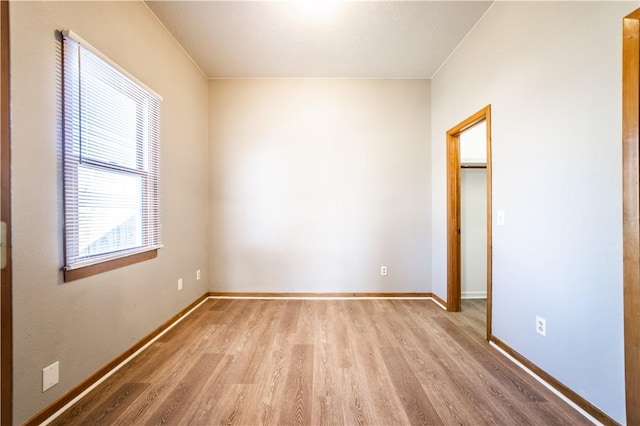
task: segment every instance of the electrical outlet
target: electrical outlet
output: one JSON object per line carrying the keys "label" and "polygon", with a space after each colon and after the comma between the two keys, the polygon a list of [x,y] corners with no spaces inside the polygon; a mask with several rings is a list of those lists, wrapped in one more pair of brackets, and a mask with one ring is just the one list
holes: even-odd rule
{"label": "electrical outlet", "polygon": [[183,286],[183,280],[181,277],[178,281],[178,290],[182,290]]}
{"label": "electrical outlet", "polygon": [[42,373],[42,392],[46,391],[55,385],[59,382],[59,363],[57,360],[55,363],[47,367],[43,368]]}
{"label": "electrical outlet", "polygon": [[380,273],[382,276],[386,276],[387,274],[387,267],[385,266],[381,266]]}
{"label": "electrical outlet", "polygon": [[200,280],[201,278],[201,271],[198,269],[196,272],[196,280]]}
{"label": "electrical outlet", "polygon": [[537,333],[543,335],[541,336],[546,336],[546,321],[543,317],[536,316],[536,331]]}

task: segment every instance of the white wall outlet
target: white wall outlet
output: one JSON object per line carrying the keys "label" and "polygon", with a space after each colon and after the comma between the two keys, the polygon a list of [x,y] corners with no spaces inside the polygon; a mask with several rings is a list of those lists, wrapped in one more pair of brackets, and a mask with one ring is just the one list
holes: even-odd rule
{"label": "white wall outlet", "polygon": [[196,272],[196,280],[200,280],[201,278],[201,271],[198,269]]}
{"label": "white wall outlet", "polygon": [[503,210],[498,210],[496,216],[497,225],[501,226],[505,225],[505,211]]}
{"label": "white wall outlet", "polygon": [[536,316],[536,331],[537,333],[543,335],[541,336],[546,336],[546,321],[543,317]]}
{"label": "white wall outlet", "polygon": [[387,267],[385,266],[381,266],[380,273],[382,276],[386,276],[387,274]]}
{"label": "white wall outlet", "polygon": [[59,362],[57,361],[54,363],[47,367],[43,368],[42,373],[42,392],[46,391],[59,382]]}
{"label": "white wall outlet", "polygon": [[178,281],[178,290],[182,290],[183,286],[183,280],[181,277]]}

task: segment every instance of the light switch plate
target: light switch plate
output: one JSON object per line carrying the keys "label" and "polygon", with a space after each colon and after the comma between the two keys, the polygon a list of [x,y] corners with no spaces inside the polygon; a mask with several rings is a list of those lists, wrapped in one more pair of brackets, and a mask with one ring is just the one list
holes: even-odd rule
{"label": "light switch plate", "polygon": [[55,385],[59,382],[59,363],[57,360],[56,362],[47,367],[42,370],[42,392],[46,391]]}

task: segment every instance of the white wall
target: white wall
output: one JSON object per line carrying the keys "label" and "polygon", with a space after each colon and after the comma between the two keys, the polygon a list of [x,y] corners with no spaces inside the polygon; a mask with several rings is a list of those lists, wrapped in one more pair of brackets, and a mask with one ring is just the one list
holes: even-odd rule
{"label": "white wall", "polygon": [[[493,212],[506,211],[506,225],[493,227],[493,334],[619,422],[625,421],[623,353],[621,198],[621,18],[638,6],[638,2],[496,2],[432,81],[432,139],[433,291],[446,298],[446,130],[486,105],[492,104],[493,166]],[[547,338],[535,333],[535,315],[547,318]]]}
{"label": "white wall", "polygon": [[487,125],[486,120],[484,120],[470,128],[465,130],[460,134],[459,141],[459,157],[461,164],[487,164],[487,139],[486,135]]}
{"label": "white wall", "polygon": [[[14,421],[19,425],[102,367],[208,290],[207,259],[207,81],[142,2],[11,2],[12,149],[14,340]],[[57,105],[58,74],[56,30],[66,28],[73,30],[164,97],[161,107],[161,197],[164,247],[156,259],[64,284],[60,270],[63,263],[60,164],[57,154],[60,144],[58,128],[60,115]],[[45,393],[41,392],[41,369],[60,360],[60,383]],[[203,279],[196,283],[194,271],[202,268]],[[177,280],[184,278],[184,291],[177,292]]]}
{"label": "white wall", "polygon": [[[211,288],[216,291],[269,292],[430,292],[431,262],[430,239],[430,83],[426,80],[211,80],[209,86],[210,190]],[[388,267],[388,277],[379,276],[382,264]]]}
{"label": "white wall", "polygon": [[467,298],[484,299],[487,294],[487,211],[486,169],[477,169],[461,169],[460,173],[461,245],[461,295],[463,299]]}

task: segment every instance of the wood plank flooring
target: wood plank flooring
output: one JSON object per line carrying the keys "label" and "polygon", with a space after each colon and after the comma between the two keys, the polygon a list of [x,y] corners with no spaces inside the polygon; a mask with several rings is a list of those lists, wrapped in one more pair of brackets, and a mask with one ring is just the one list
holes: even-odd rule
{"label": "wood plank flooring", "polygon": [[317,424],[340,425],[389,424],[452,425],[545,425],[590,424],[586,419],[501,355],[484,340],[485,301],[464,300],[462,313],[447,313],[429,300],[272,300],[210,299],[137,357],[55,420],[52,424],[123,425],[200,425]]}

